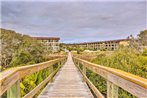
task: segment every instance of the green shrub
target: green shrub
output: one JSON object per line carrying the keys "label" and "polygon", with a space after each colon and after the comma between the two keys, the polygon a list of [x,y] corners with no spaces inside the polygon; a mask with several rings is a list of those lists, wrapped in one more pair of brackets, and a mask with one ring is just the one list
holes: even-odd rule
{"label": "green shrub", "polygon": [[[99,52],[97,53],[97,57],[90,62],[92,62],[100,65],[105,66],[122,70],[139,76],[145,78],[147,78],[147,61],[146,50],[142,52],[143,53],[137,51],[134,49],[127,47],[121,47],[117,50],[116,50],[112,53],[113,52],[109,53],[107,51],[103,52]],[[88,69],[87,76],[91,81],[98,89],[102,94],[106,95],[106,80],[100,76],[96,74],[89,70]],[[126,91],[120,88],[119,89],[119,98],[137,98]]]}

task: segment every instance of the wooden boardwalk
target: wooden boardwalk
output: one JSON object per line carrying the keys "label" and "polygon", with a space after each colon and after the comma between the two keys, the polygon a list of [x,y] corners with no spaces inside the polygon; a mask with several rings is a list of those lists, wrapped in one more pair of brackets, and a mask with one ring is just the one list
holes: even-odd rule
{"label": "wooden boardwalk", "polygon": [[[7,98],[20,98],[20,83],[21,79],[27,76],[40,71],[44,69],[48,69],[50,67],[51,74],[32,90],[26,94],[23,98],[35,98],[35,94],[37,94],[40,89],[44,88],[40,95],[39,94],[38,98],[94,98],[90,90],[91,89],[94,94],[96,98],[104,98],[103,94],[102,94],[87,77],[85,73],[86,73],[87,69],[88,69],[104,78],[107,82],[107,98],[118,98],[119,93],[118,91],[119,87],[136,97],[139,98],[147,98],[147,79],[125,72],[121,70],[116,69],[92,63],[85,60],[81,59],[77,56],[73,57],[74,60],[77,67],[76,68],[72,60],[71,54],[69,53],[67,62],[64,65],[60,70],[59,67],[64,64],[62,63],[65,62],[66,58],[67,57],[63,55],[54,59],[49,61],[31,65],[27,66],[23,66],[9,69],[0,73],[0,98],[5,94],[7,95]],[[58,63],[59,64],[58,68],[55,70],[51,69]],[[82,64],[82,69],[80,69],[78,64]],[[52,80],[52,77],[54,77],[54,81],[49,83],[48,82]],[[85,82],[82,81],[83,79],[82,80],[83,76]],[[79,73],[78,69],[78,67],[80,71]]]}
{"label": "wooden boardwalk", "polygon": [[61,69],[56,75],[53,82],[52,83],[48,83],[48,84],[41,93],[38,97],[39,98],[94,98],[91,92],[86,83],[82,81],[82,76],[80,72],[78,70],[74,64],[72,60],[71,54],[69,53],[67,61],[63,67]]}

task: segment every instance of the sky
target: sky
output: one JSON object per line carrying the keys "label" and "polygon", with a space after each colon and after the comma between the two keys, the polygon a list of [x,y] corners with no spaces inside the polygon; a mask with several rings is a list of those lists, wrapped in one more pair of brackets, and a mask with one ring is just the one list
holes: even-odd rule
{"label": "sky", "polygon": [[9,29],[14,30],[19,33],[26,34],[28,35],[38,37],[36,36],[47,37],[59,37],[61,38],[60,42],[67,43],[89,42],[94,41],[100,41],[109,40],[122,39],[126,38],[131,34],[135,36],[141,31],[147,29],[147,13],[146,9],[147,5],[146,0],[126,0],[128,1],[120,0],[53,0],[55,1],[49,0],[2,0],[1,5],[1,28]]}

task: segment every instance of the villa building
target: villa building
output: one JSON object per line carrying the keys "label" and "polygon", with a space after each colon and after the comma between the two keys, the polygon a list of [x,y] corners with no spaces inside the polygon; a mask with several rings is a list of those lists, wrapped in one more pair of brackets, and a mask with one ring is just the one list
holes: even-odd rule
{"label": "villa building", "polygon": [[46,47],[47,49],[52,51],[55,52],[59,51],[60,49],[60,43],[59,42],[60,38],[56,37],[32,37],[40,41],[42,42],[40,43],[43,43]]}
{"label": "villa building", "polygon": [[117,49],[120,45],[128,46],[129,44],[129,40],[127,39],[120,39],[118,40],[113,40],[105,41],[91,42],[80,43],[66,44],[66,46],[71,47],[78,47],[88,50],[113,50]]}

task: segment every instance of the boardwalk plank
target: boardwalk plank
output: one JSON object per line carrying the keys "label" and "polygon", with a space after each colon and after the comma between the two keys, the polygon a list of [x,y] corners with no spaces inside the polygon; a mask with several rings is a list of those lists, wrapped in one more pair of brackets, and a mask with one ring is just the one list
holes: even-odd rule
{"label": "boardwalk plank", "polygon": [[67,61],[65,64],[57,74],[55,77],[55,78],[54,82],[48,84],[41,93],[38,97],[39,98],[94,98],[88,87],[86,83],[82,81],[82,76],[81,74],[75,66],[72,60],[71,54],[69,53]]}

